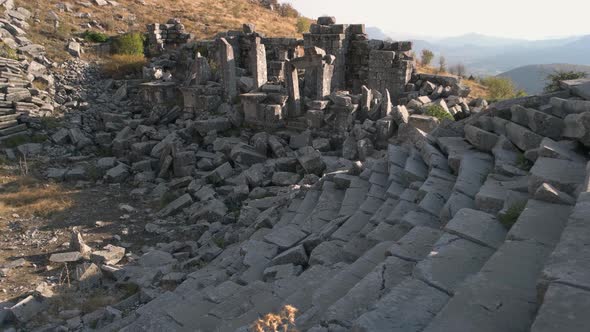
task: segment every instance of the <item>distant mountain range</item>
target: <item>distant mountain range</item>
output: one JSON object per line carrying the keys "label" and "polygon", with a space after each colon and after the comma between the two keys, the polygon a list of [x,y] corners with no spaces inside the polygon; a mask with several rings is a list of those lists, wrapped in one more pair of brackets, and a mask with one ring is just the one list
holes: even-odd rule
{"label": "distant mountain range", "polygon": [[548,75],[557,71],[569,71],[584,72],[588,73],[588,77],[590,77],[590,66],[565,64],[542,64],[540,65],[529,65],[517,68],[498,75],[502,77],[507,77],[511,79],[519,89],[523,89],[529,94],[538,94],[542,92],[546,84],[546,79]]}
{"label": "distant mountain range", "polygon": [[418,56],[423,49],[428,49],[434,52],[437,56],[444,55],[449,66],[460,63],[466,66],[468,73],[476,75],[496,75],[519,67],[536,64],[561,64],[590,65],[590,35],[576,36],[562,38],[542,40],[533,40],[515,39],[495,37],[472,33],[454,37],[442,38],[393,34],[386,33],[378,28],[371,27],[366,29],[371,39],[383,39],[389,36],[395,40],[412,40],[414,44],[414,50]]}

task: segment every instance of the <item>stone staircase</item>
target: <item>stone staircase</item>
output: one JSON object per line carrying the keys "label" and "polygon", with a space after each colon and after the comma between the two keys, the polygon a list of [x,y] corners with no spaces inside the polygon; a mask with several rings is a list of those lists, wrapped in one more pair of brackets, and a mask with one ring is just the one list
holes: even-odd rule
{"label": "stone staircase", "polygon": [[465,137],[425,135],[423,140],[411,146],[390,145],[383,156],[368,160],[359,175],[344,171],[328,173],[300,199],[293,199],[277,221],[266,220],[250,230],[239,244],[228,247],[209,263],[193,273],[175,290],[159,295],[127,317],[108,326],[104,330],[141,331],[247,331],[256,318],[289,304],[298,309],[296,324],[300,331],[543,331],[555,331],[558,327],[581,332],[589,323],[585,313],[590,303],[589,263],[590,207],[587,158],[576,150],[571,142],[557,142],[562,137],[560,109],[544,107],[540,110],[513,106],[508,119],[490,114],[473,118],[465,128]]}

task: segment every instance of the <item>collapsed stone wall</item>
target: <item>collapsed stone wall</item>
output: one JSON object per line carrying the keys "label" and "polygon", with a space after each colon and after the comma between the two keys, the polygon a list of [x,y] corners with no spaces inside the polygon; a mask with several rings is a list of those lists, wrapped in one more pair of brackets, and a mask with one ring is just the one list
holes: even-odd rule
{"label": "collapsed stone wall", "polygon": [[[224,90],[237,89],[241,95],[242,107],[247,107],[252,99],[262,104],[261,108],[266,110],[266,105],[279,105],[280,109],[272,107],[281,123],[268,123],[270,118],[277,120],[277,116],[248,119],[248,123],[269,125],[274,127],[288,125],[288,120],[294,125],[307,119],[297,119],[306,115],[306,110],[321,111],[329,105],[315,102],[309,107],[309,102],[325,100],[332,93],[340,90],[360,94],[363,86],[377,90],[383,95],[389,94],[393,103],[398,104],[410,80],[414,62],[410,54],[411,42],[388,43],[381,41],[371,41],[366,34],[364,24],[337,24],[334,17],[320,17],[301,40],[290,38],[269,38],[255,31],[255,25],[245,23],[241,31],[230,31],[218,34],[213,41],[197,41],[185,45],[179,50],[184,54],[175,56],[177,72],[172,74],[174,82],[184,82],[181,90],[191,92],[185,95],[185,109],[194,109],[195,99],[206,93],[202,87],[195,90],[187,87],[186,76],[195,75],[191,64],[195,62],[198,55],[207,58],[211,68],[205,79],[199,79],[199,85],[207,85],[209,81],[217,83],[225,100],[234,95]],[[217,47],[223,39],[232,49],[231,59],[221,55]],[[270,104],[264,102],[263,93],[273,92]],[[198,110],[213,110],[220,103],[209,103],[209,107],[199,107]],[[226,71],[219,71],[231,61],[232,74]],[[323,114],[315,114],[316,119]]]}
{"label": "collapsed stone wall", "polygon": [[156,55],[161,53],[167,49],[174,48],[186,43],[191,38],[190,34],[186,33],[184,25],[177,19],[172,18],[165,24],[154,23],[147,26],[148,34],[148,50],[150,55]]}

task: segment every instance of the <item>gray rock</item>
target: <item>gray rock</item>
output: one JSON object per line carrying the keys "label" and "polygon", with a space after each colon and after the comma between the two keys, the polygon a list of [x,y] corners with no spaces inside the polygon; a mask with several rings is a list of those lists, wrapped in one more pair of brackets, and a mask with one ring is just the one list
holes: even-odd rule
{"label": "gray rock", "polygon": [[301,176],[300,175],[296,173],[286,172],[275,172],[272,177],[272,182],[274,185],[281,186],[288,186],[296,184],[301,180]]}
{"label": "gray rock", "polygon": [[80,252],[67,252],[63,253],[55,253],[50,256],[49,261],[55,263],[67,263],[76,262],[82,259],[83,258]]}
{"label": "gray rock", "polygon": [[444,229],[448,232],[459,236],[474,242],[488,247],[498,249],[502,244],[506,236],[506,230],[502,224],[492,215],[480,211],[469,209],[461,209],[447,224]]}
{"label": "gray rock", "polygon": [[308,259],[307,253],[302,245],[300,245],[286,251],[272,259],[271,263],[273,266],[278,265],[291,264],[296,265],[300,265],[302,266],[307,265]]}
{"label": "gray rock", "polygon": [[12,314],[19,322],[26,323],[41,312],[46,309],[47,303],[44,302],[31,295],[22,300],[9,309]]}
{"label": "gray rock", "polygon": [[105,175],[105,180],[109,182],[115,183],[119,183],[125,181],[129,176],[129,167],[126,165],[121,163],[118,165],[108,170]]}
{"label": "gray rock", "polygon": [[576,202],[575,198],[565,193],[558,190],[554,187],[547,183],[543,183],[537,190],[534,194],[534,199],[550,203],[561,204],[574,205]]}
{"label": "gray rock", "polygon": [[326,166],[321,157],[321,153],[311,147],[306,147],[301,149],[297,151],[298,156],[297,159],[303,168],[307,173],[312,174],[321,175],[324,170]]}
{"label": "gray rock", "polygon": [[563,330],[564,331],[585,331],[590,324],[590,318],[587,313],[587,309],[590,305],[590,292],[586,290],[559,283],[552,283],[545,294],[542,305],[538,312],[535,320],[530,329],[531,332],[546,332]]}

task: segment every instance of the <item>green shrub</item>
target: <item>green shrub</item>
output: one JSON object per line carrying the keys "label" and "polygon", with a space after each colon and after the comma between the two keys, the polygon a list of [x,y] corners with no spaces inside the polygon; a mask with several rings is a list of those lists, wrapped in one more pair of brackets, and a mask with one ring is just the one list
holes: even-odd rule
{"label": "green shrub", "polygon": [[501,215],[499,219],[502,224],[508,229],[510,229],[514,224],[517,220],[523,211],[526,205],[526,202],[519,202],[514,204],[508,209],[504,215]]}
{"label": "green shrub", "polygon": [[526,93],[522,90],[517,90],[513,82],[509,78],[501,77],[488,77],[481,80],[482,85],[484,85],[488,90],[489,99],[493,101],[503,100],[508,99],[526,96]]}
{"label": "green shrub", "polygon": [[454,121],[454,117],[441,106],[439,105],[431,105],[427,107],[426,106],[425,114],[434,117],[440,120],[448,119],[452,121]]}
{"label": "green shrub", "polygon": [[587,73],[583,72],[569,71],[556,71],[553,73],[548,75],[546,79],[547,83],[544,89],[545,92],[548,93],[555,92],[560,90],[560,81],[569,80],[579,79],[587,77]]}
{"label": "green shrub", "polygon": [[309,32],[311,24],[311,20],[305,17],[299,17],[297,20],[297,29],[298,33],[302,33]]}
{"label": "green shrub", "polygon": [[13,49],[5,43],[4,42],[0,42],[0,57],[16,60],[18,60],[18,56],[17,55],[16,50]]}
{"label": "green shrub", "polygon": [[113,53],[119,55],[144,55],[144,45],[145,37],[142,33],[136,32],[132,32],[134,33],[129,33],[113,38]]}
{"label": "green shrub", "polygon": [[82,36],[86,41],[98,43],[103,43],[109,40],[109,36],[103,33],[99,32],[86,30],[83,34]]}
{"label": "green shrub", "polygon": [[431,62],[434,57],[434,53],[431,51],[427,49],[423,49],[421,53],[421,55],[422,61],[421,59],[422,65],[426,66],[430,65]]}

